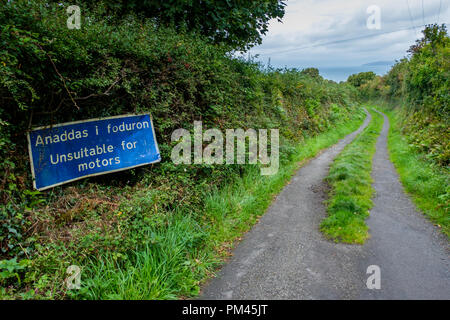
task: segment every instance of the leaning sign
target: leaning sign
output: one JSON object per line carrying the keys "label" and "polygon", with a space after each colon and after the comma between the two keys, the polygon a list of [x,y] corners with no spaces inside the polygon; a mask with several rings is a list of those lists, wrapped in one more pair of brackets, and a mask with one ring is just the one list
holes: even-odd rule
{"label": "leaning sign", "polygon": [[161,159],[151,118],[147,113],[142,115],[127,115],[98,119],[94,119],[60,124],[48,127],[40,127],[32,130],[28,135],[29,150],[34,187],[39,190],[43,190],[86,177],[104,174],[128,169],[161,161]]}

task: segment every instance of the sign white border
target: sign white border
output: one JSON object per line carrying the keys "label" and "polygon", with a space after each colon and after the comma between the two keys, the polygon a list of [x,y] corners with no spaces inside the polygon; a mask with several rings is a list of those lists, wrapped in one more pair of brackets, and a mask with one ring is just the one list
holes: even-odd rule
{"label": "sign white border", "polygon": [[[35,190],[41,191],[45,190],[61,185],[85,178],[107,174],[122,171],[127,170],[146,165],[161,162],[161,156],[157,142],[153,124],[153,120],[151,114],[147,113],[143,113],[141,114],[128,114],[108,117],[102,118],[96,118],[85,120],[75,121],[46,126],[42,126],[33,128],[27,132],[28,148],[30,159],[31,170],[33,182],[33,186]],[[137,165],[104,172],[100,172],[86,175],[65,181],[61,182],[38,189],[36,186],[36,182],[34,169],[34,165],[31,147],[31,143],[30,134],[32,131],[51,128],[81,123],[120,118],[140,116],[144,115],[148,115],[150,119],[153,135],[153,137],[157,152],[160,158],[154,161]]]}

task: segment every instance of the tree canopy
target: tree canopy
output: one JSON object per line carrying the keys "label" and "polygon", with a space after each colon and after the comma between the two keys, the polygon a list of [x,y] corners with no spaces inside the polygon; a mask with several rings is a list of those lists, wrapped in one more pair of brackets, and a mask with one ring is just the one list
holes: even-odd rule
{"label": "tree canopy", "polygon": [[206,0],[126,0],[115,1],[105,0],[99,3],[85,0],[80,1],[89,8],[100,7],[104,9],[106,14],[121,17],[131,13],[147,18],[152,18],[157,25],[174,27],[180,31],[185,30],[191,32],[197,32],[209,38],[215,43],[223,43],[234,49],[243,51],[257,44],[261,43],[263,35],[268,31],[269,22],[272,18],[280,20],[284,15],[285,2],[278,0],[228,0],[224,1]]}
{"label": "tree canopy", "polygon": [[364,84],[374,79],[375,79],[376,75],[374,72],[370,71],[368,72],[363,72],[356,74],[351,75],[349,76],[347,81],[351,84],[356,87],[359,87]]}
{"label": "tree canopy", "polygon": [[311,68],[306,68],[301,71],[301,74],[305,74],[311,76],[313,78],[318,78],[320,77],[319,70],[317,68],[309,67]]}

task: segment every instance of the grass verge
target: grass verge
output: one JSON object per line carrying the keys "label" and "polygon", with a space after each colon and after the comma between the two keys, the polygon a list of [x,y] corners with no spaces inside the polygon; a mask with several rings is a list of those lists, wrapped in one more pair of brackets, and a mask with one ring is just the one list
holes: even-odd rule
{"label": "grass verge", "polygon": [[380,108],[388,117],[391,124],[388,137],[388,148],[391,160],[394,164],[405,189],[410,195],[413,201],[418,208],[450,238],[450,180],[449,169],[444,167],[439,167],[426,159],[426,155],[417,151],[407,142],[407,137],[402,134],[401,129],[401,117],[397,109],[391,110],[385,107]]}
{"label": "grass verge", "polygon": [[374,190],[371,185],[372,181],[371,175],[372,167],[372,160],[375,150],[377,139],[381,131],[383,124],[383,117],[371,109],[372,120],[366,129],[357,136],[353,142],[346,146],[340,155],[336,158],[331,167],[329,174],[326,179],[331,187],[329,194],[329,200],[326,201],[328,216],[321,222],[320,230],[329,238],[339,242],[362,244],[369,236],[368,227],[365,221],[373,204],[371,200]]}
{"label": "grass verge", "polygon": [[[205,192],[205,207],[201,211],[203,215],[200,219],[193,217],[193,213],[180,210],[168,217],[164,228],[155,229],[155,233],[151,235],[152,241],[142,250],[137,251],[123,259],[116,259],[113,254],[92,261],[83,268],[82,289],[70,293],[70,298],[87,299],[171,299],[192,297],[199,294],[201,286],[226,259],[241,236],[253,226],[264,213],[272,201],[274,196],[279,193],[291,177],[306,160],[315,156],[321,150],[329,147],[360,126],[364,118],[362,110],[357,112],[351,120],[315,137],[309,138],[299,145],[287,160],[281,163],[278,173],[272,176],[261,176],[258,168],[254,167],[249,168],[242,178],[237,179],[220,190],[210,190]],[[204,223],[198,223],[199,219]]]}

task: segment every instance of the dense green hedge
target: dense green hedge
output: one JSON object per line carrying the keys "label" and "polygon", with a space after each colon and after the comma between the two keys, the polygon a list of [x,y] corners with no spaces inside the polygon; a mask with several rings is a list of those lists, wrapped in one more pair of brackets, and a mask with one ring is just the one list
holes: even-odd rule
{"label": "dense green hedge", "polygon": [[[151,230],[166,227],[171,213],[176,210],[186,212],[201,222],[205,190],[221,187],[234,178],[242,175],[248,166],[175,166],[170,160],[170,134],[177,128],[192,129],[194,120],[203,120],[204,127],[229,128],[280,128],[281,161],[288,159],[295,146],[307,136],[316,135],[347,119],[356,106],[357,92],[352,86],[324,80],[320,76],[294,70],[268,70],[253,62],[235,58],[230,50],[194,34],[176,32],[170,28],[156,27],[153,21],[129,16],[113,23],[105,16],[84,12],[82,30],[69,30],[66,26],[65,8],[56,4],[47,5],[45,1],[13,1],[0,7],[0,163],[0,261],[0,284],[3,288],[0,294],[9,296],[32,291],[47,298],[64,296],[60,285],[68,261],[90,259],[106,252],[113,252],[117,259],[123,259],[129,252],[154,241]],[[133,112],[148,112],[152,114],[163,161],[156,165],[80,181],[41,193],[32,190],[25,132],[33,126],[121,114]],[[202,246],[202,237],[190,241],[190,246]]]}

